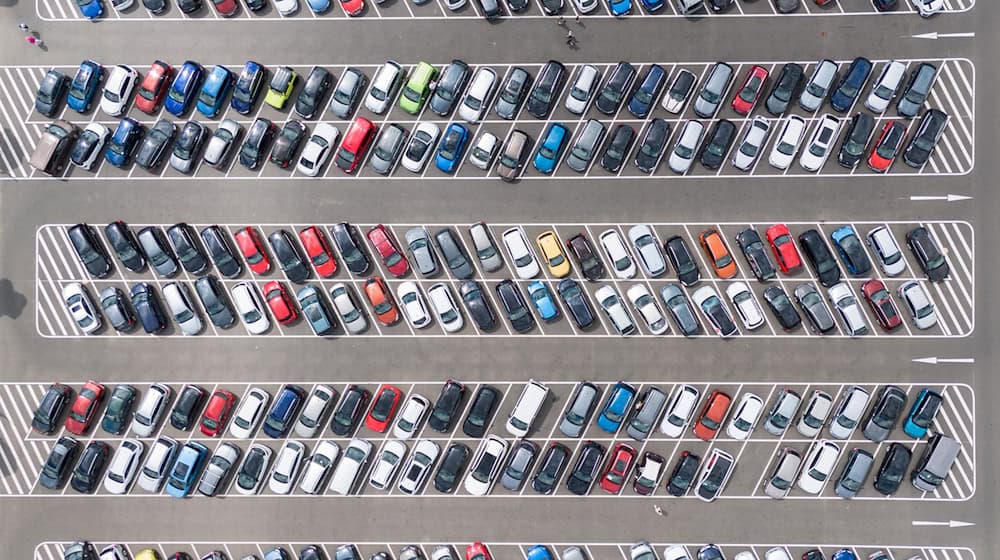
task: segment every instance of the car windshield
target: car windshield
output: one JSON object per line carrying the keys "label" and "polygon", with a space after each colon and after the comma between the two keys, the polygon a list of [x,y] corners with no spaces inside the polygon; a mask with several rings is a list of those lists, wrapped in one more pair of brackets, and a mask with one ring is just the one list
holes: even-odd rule
{"label": "car windshield", "polygon": [[742,144],[740,148],[740,152],[749,157],[756,157],[760,147],[748,141]]}
{"label": "car windshield", "polygon": [[478,481],[484,483],[489,483],[490,475],[497,459],[496,455],[489,454],[485,454],[477,467],[472,474],[473,478]]}
{"label": "car windshield", "polygon": [[180,103],[184,103],[184,92],[180,91],[173,87],[172,86],[168,93],[168,97],[173,100]]}
{"label": "car windshield", "polygon": [[706,88],[702,91],[701,96],[704,100],[711,104],[714,104],[718,102],[720,98],[719,94],[713,92]]}
{"label": "car windshield", "polygon": [[118,103],[121,99],[118,93],[107,89],[105,89],[103,93],[104,98],[113,103]]}
{"label": "car windshield", "polygon": [[586,161],[590,159],[591,155],[591,151],[577,143],[571,151],[571,154],[578,159]]}
{"label": "car windshield", "polygon": [[789,481],[777,476],[776,476],[771,479],[771,485],[778,489],[783,491],[788,490],[791,486],[791,481]]}
{"label": "car windshield", "polygon": [[694,154],[694,149],[679,142],[674,151],[680,158],[687,160],[692,158]]}
{"label": "car windshield", "polygon": [[893,129],[886,137],[884,141],[880,143],[876,151],[877,154],[883,158],[890,159],[894,157],[901,137],[901,133],[895,132],[899,129]]}
{"label": "car windshield", "polygon": [[648,105],[652,100],[652,95],[647,91],[643,89],[640,89],[635,92],[634,96],[635,100],[644,105]]}
{"label": "car windshield", "polygon": [[546,145],[540,146],[539,153],[540,155],[549,160],[554,160],[556,156],[556,153]]}
{"label": "car windshield", "polygon": [[821,482],[826,480],[828,474],[821,471],[816,468],[811,468],[808,472],[809,476],[814,479]]}
{"label": "car windshield", "polygon": [[810,145],[809,149],[809,153],[816,157],[822,157],[826,154],[827,150],[826,146],[817,142],[815,142]]}
{"label": "car windshield", "polygon": [[381,90],[373,86],[370,91],[370,95],[374,98],[379,101],[385,101],[387,98],[387,92]]}
{"label": "car windshield", "polygon": [[479,110],[482,106],[482,100],[477,98],[470,94],[466,96],[464,104],[471,109],[475,110]]}
{"label": "car windshield", "polygon": [[589,92],[581,88],[574,86],[570,92],[570,96],[576,100],[582,102],[586,102],[589,96]]}
{"label": "car windshield", "polygon": [[884,100],[891,100],[894,90],[890,88],[883,84],[880,84],[874,89],[873,94],[876,96]]}
{"label": "car windshield", "polygon": [[841,94],[851,98],[854,98],[858,94],[859,88],[849,83],[845,83],[840,90]]}

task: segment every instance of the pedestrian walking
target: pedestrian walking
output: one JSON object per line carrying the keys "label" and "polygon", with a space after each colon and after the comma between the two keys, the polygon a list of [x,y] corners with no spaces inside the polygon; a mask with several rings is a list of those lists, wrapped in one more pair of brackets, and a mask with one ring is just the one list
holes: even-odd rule
{"label": "pedestrian walking", "polygon": [[565,19],[563,16],[559,16],[557,20],[557,25],[559,26],[563,26],[565,23]]}
{"label": "pedestrian walking", "polygon": [[25,33],[27,33],[30,31],[30,27],[25,23],[19,23],[18,26],[21,31]]}
{"label": "pedestrian walking", "polygon": [[566,36],[567,40],[573,40],[575,39],[574,32],[573,34],[572,30],[568,30]]}
{"label": "pedestrian walking", "polygon": [[662,508],[658,505],[655,505],[654,503],[654,509],[655,513],[659,516],[662,516],[663,514]]}
{"label": "pedestrian walking", "polygon": [[580,23],[581,19],[579,14],[576,14],[575,17],[575,21],[578,25]]}
{"label": "pedestrian walking", "polygon": [[38,39],[32,35],[26,35],[25,39],[29,45],[36,45],[37,42],[38,44]]}

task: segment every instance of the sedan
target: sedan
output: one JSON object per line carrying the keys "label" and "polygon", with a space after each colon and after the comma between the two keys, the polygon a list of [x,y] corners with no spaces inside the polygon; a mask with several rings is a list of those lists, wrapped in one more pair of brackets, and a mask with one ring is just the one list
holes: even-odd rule
{"label": "sedan", "polygon": [[753,330],[764,325],[766,320],[762,310],[757,300],[745,282],[739,281],[728,285],[726,289],[726,293],[740,317],[742,322],[747,330]]}
{"label": "sedan", "polygon": [[732,160],[733,166],[742,171],[750,171],[755,165],[760,154],[766,145],[770,132],[770,122],[765,117],[757,116],[752,121],[749,129],[735,150]]}
{"label": "sedan", "polygon": [[919,282],[910,280],[899,286],[897,293],[909,312],[913,323],[918,329],[929,329],[937,323],[937,318],[933,303],[931,301],[926,289]]}
{"label": "sedan", "polygon": [[[329,292],[334,309],[340,317],[345,329],[351,334],[362,334],[368,329],[368,323],[360,307],[356,304],[351,291],[344,283],[335,283],[330,287]],[[302,311],[305,313],[305,306]]]}
{"label": "sedan", "polygon": [[785,119],[784,124],[771,151],[768,161],[770,165],[780,170],[788,169],[791,165],[805,135],[806,127],[805,119],[797,115],[790,115]]}
{"label": "sedan", "polygon": [[88,291],[79,283],[74,282],[65,285],[62,291],[63,301],[73,320],[84,334],[91,334],[100,328],[102,323],[101,318]]}
{"label": "sedan", "polygon": [[651,333],[657,335],[665,333],[670,329],[665,317],[656,302],[654,298],[645,285],[641,284],[635,284],[628,289],[626,293],[629,300],[644,320]]}

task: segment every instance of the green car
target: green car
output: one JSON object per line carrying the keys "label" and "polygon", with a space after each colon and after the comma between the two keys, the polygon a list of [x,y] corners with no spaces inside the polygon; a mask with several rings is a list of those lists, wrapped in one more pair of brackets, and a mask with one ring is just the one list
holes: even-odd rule
{"label": "green car", "polygon": [[404,87],[399,102],[400,108],[409,113],[414,115],[419,113],[431,92],[430,83],[435,80],[438,75],[438,70],[433,66],[425,62],[420,62],[411,74],[410,78]]}

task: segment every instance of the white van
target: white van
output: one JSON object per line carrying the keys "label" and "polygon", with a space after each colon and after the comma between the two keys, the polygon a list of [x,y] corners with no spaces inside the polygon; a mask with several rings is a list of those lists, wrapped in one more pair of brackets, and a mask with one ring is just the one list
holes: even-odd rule
{"label": "white van", "polygon": [[376,114],[383,114],[389,107],[394,100],[396,93],[402,82],[403,70],[397,62],[389,60],[380,67],[371,83],[371,86],[365,100],[365,107]]}
{"label": "white van", "polygon": [[832,437],[839,439],[847,439],[860,421],[864,413],[870,398],[869,392],[857,385],[847,388],[830,422],[829,431]]}
{"label": "white van", "polygon": [[372,445],[367,441],[360,439],[354,439],[345,447],[342,457],[336,467],[329,486],[329,491],[342,495],[347,495],[353,490],[359,473],[364,470],[372,451]]}
{"label": "white van", "polygon": [[459,117],[468,122],[474,124],[480,120],[488,107],[488,103],[497,79],[495,72],[490,68],[482,67],[477,70],[461,103],[458,113]]}
{"label": "white van", "polygon": [[530,379],[518,399],[511,412],[505,427],[509,433],[516,437],[526,437],[536,417],[547,398],[549,391],[548,387]]}

